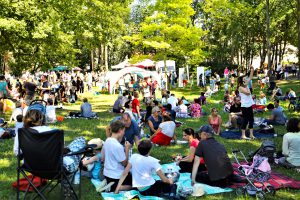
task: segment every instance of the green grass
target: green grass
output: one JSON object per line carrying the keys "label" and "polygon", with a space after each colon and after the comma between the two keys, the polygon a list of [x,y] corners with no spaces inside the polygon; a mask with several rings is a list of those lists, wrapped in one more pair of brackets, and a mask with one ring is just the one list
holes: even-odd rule
{"label": "green grass", "polygon": [[[53,126],[65,130],[65,140],[67,145],[72,139],[78,136],[83,136],[88,140],[97,137],[105,139],[105,128],[115,115],[109,112],[108,112],[117,96],[104,94],[96,96],[89,93],[84,94],[92,104],[95,111],[99,113],[100,117],[100,120],[72,119],[66,119],[61,123],[56,124]],[[0,154],[0,200],[15,199],[16,197],[16,193],[11,186],[12,182],[16,181],[16,172],[17,160],[12,151],[13,145],[13,140],[5,140],[0,142],[1,149]],[[188,154],[188,145],[174,145],[166,147],[154,147],[151,155],[161,160],[161,163],[167,163],[172,161],[171,155],[178,153],[184,154]],[[231,158],[230,149],[240,148],[246,155],[249,151],[256,150],[262,142],[258,140],[253,141],[231,140],[224,139],[217,136],[218,141],[225,145]],[[223,104],[220,103],[223,98],[223,92],[219,92],[219,93],[208,99],[208,105],[203,108],[208,113],[212,107],[218,108],[220,114],[225,122],[226,122],[228,118],[227,114],[222,112]],[[207,122],[207,115],[199,119],[179,119],[186,123],[175,131],[180,140],[182,136],[182,130],[188,127],[196,129]],[[82,187],[82,199],[88,200],[102,197],[97,193],[88,179],[83,178]],[[200,88],[194,87],[191,91],[189,88],[183,89],[177,89],[173,91],[177,97],[185,96],[189,100],[191,101],[200,94]],[[278,191],[273,199],[300,199],[300,192],[296,190],[283,189]],[[252,199],[251,197],[245,196],[237,196],[233,193],[227,193],[225,194],[211,195],[202,197],[202,199]],[[65,105],[66,110],[59,110],[57,115],[65,115],[69,112],[79,110],[80,106],[80,101],[75,104],[69,104]],[[283,81],[280,84],[284,92],[290,87],[293,87],[296,91],[300,91],[300,81],[289,82]],[[300,180],[300,175],[294,171],[276,167],[273,169]],[[282,137],[278,137],[273,140],[276,142],[278,149],[281,149]],[[284,127],[275,127],[279,135],[282,135],[286,132]],[[300,113],[290,113],[286,111],[287,117],[299,117]],[[281,104],[287,111],[288,102],[285,102]],[[268,112],[263,114],[256,114],[260,116],[267,116]],[[260,91],[254,87],[256,94]],[[9,113],[4,118],[9,119]],[[197,198],[189,198],[193,199]]]}

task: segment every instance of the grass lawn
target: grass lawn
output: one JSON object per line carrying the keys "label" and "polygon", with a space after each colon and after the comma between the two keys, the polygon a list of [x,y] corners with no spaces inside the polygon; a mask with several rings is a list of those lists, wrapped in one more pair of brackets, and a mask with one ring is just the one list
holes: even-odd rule
{"label": "grass lawn", "polygon": [[[65,131],[65,138],[66,144],[76,137],[79,136],[83,136],[88,140],[97,137],[105,139],[105,128],[115,115],[109,112],[117,96],[103,94],[95,96],[89,93],[84,94],[92,104],[95,111],[99,113],[100,117],[100,120],[72,119],[66,119],[61,123],[54,124],[54,127],[62,129]],[[0,142],[0,200],[16,199],[16,193],[11,186],[12,182],[16,181],[16,174],[17,160],[13,153],[13,140],[5,140]],[[161,163],[167,163],[172,161],[171,155],[178,153],[184,154],[188,154],[188,145],[174,145],[166,147],[154,147],[151,155],[161,160]],[[253,141],[235,140],[227,140],[216,136],[217,140],[224,144],[228,151],[231,158],[230,150],[232,149],[239,148],[247,155],[249,151],[258,149],[262,141],[257,140]],[[216,107],[221,115],[224,122],[228,120],[227,114],[222,111],[223,105],[220,103],[223,98],[223,92],[219,92],[219,93],[208,99],[208,105],[203,108],[209,114],[211,107]],[[196,129],[207,122],[207,115],[199,119],[178,119],[186,123],[176,130],[176,134],[180,140],[182,137],[182,130],[188,127]],[[82,187],[82,199],[88,200],[91,199],[101,199],[101,195],[97,193],[88,179],[83,178]],[[177,89],[173,91],[177,97],[185,96],[190,102],[201,93],[199,88],[194,87],[191,91],[189,88],[183,89]],[[300,199],[300,192],[296,190],[283,189],[276,192],[276,196],[270,198],[277,199]],[[202,197],[202,199],[253,199],[252,197],[244,196],[236,196],[234,192],[225,194],[211,195]],[[285,93],[291,86],[296,91],[300,91],[300,81],[290,81],[292,82],[281,81],[279,84]],[[58,110],[58,115],[65,115],[69,112],[79,110],[81,101],[76,103],[65,105],[65,110]],[[273,168],[273,170],[279,171],[285,174],[300,180],[300,174],[293,170],[289,170],[281,168]],[[280,103],[284,108],[288,117],[300,117],[299,112],[289,113],[287,110],[288,102]],[[286,134],[285,127],[275,127],[279,135]],[[275,138],[278,149],[281,149],[282,137]],[[254,89],[256,94],[260,91],[254,84]],[[269,114],[265,113],[263,114],[255,114],[261,116],[265,116]],[[10,116],[7,114],[4,119],[8,120]],[[197,198],[188,198],[192,200]]]}

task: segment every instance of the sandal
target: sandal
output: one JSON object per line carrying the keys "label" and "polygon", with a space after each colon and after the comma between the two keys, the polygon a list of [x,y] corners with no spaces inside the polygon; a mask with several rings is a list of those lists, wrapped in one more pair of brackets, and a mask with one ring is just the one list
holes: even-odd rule
{"label": "sandal", "polygon": [[251,141],[252,140],[255,140],[257,138],[254,136],[250,136]]}
{"label": "sandal", "polygon": [[245,136],[246,137],[241,137],[240,139],[246,140],[250,140],[250,138],[249,138]]}

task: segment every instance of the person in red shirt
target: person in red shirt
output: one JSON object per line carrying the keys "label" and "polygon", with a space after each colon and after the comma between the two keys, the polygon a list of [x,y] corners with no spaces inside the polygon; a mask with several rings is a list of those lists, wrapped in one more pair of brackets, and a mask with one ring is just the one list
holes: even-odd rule
{"label": "person in red shirt", "polygon": [[[200,139],[200,137],[196,134],[192,128],[187,128],[183,130],[183,139],[189,142],[189,149],[190,147],[189,155],[183,158],[176,159],[178,160],[177,163],[181,169],[180,168],[180,173],[192,173],[193,164],[195,155],[196,147],[197,149]],[[200,171],[204,171],[206,168],[204,164],[204,159],[201,159],[199,168],[197,169]]]}
{"label": "person in red shirt", "polygon": [[134,95],[134,100],[132,102],[132,112],[137,121],[139,121],[140,117],[140,102],[138,98],[139,98],[139,93],[136,91],[135,90],[133,97]]}

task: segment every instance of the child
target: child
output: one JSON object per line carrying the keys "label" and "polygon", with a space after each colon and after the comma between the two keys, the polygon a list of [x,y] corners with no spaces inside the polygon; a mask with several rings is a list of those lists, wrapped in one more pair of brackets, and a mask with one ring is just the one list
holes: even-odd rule
{"label": "child", "polygon": [[101,168],[101,153],[100,149],[102,148],[103,142],[100,138],[94,138],[87,143],[90,145],[94,145],[95,155],[91,157],[83,159],[82,164],[88,168],[88,171],[91,171],[91,181],[96,188],[101,188],[101,187],[106,184],[103,182],[101,182],[100,174]]}
{"label": "child", "polygon": [[49,123],[55,123],[56,121],[56,109],[55,111],[56,107],[52,104],[54,103],[53,100],[54,99],[49,98],[47,99],[46,114],[46,122]]}
{"label": "child", "polygon": [[[176,192],[177,186],[173,182],[173,178],[168,179],[161,170],[161,166],[156,158],[150,156],[150,151],[152,147],[152,144],[150,140],[142,140],[138,146],[138,150],[139,154],[133,154],[129,161],[127,166],[122,174],[117,186],[115,193],[118,193],[123,182],[127,176],[130,170],[132,174],[132,181],[133,187],[137,188],[142,195],[147,196],[159,196],[164,193],[169,193],[169,197],[176,197]],[[152,176],[152,171],[155,171],[158,176],[159,176],[161,180],[155,180]]]}
{"label": "child", "polygon": [[17,156],[18,154],[19,143],[18,140],[18,130],[19,128],[23,128],[23,117],[21,113],[20,115],[16,116],[15,131],[14,145],[13,150],[15,155]]}
{"label": "child", "polygon": [[9,122],[10,124],[13,120],[16,121],[17,121],[16,117],[19,115],[22,115],[23,111],[22,107],[21,102],[17,101],[15,104],[16,107],[13,111]]}

